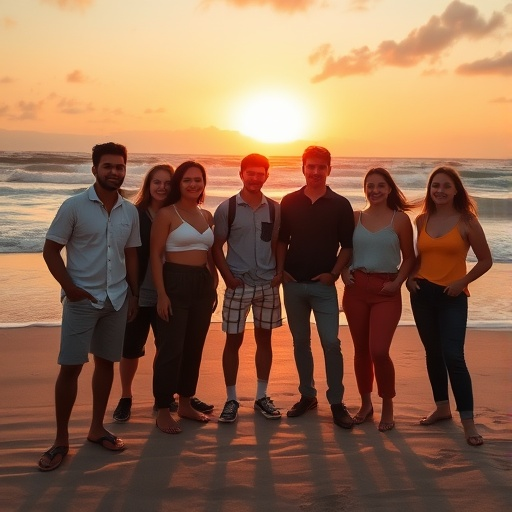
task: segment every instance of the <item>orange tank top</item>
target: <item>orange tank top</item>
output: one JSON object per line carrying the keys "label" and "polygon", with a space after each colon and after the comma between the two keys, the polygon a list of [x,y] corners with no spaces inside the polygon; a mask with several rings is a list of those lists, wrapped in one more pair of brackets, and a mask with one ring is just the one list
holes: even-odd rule
{"label": "orange tank top", "polygon": [[[469,249],[469,245],[462,237],[459,230],[458,223],[454,228],[444,235],[436,238],[431,237],[426,230],[427,220],[423,225],[418,237],[417,244],[418,253],[420,257],[420,267],[415,277],[426,279],[431,282],[442,286],[446,286],[456,280],[460,279],[466,275],[466,257]],[[469,297],[469,291],[466,286],[464,291]]]}

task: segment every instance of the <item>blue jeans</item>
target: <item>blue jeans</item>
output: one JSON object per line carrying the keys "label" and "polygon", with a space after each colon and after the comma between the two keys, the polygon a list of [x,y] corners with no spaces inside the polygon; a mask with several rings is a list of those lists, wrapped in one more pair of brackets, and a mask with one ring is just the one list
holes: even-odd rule
{"label": "blue jeans", "polygon": [[323,350],[328,389],[326,393],[329,404],[339,403],[343,400],[344,388],[342,381],[343,377],[343,357],[341,351],[341,344],[338,337],[339,325],[339,310],[337,292],[334,285],[328,286],[318,282],[291,282],[283,285],[284,301],[290,330],[293,338],[294,356],[299,376],[299,392],[305,397],[316,397],[317,393],[314,380],[314,365],[311,347],[311,326],[310,322],[311,310],[314,315],[321,344]]}
{"label": "blue jeans", "polygon": [[435,402],[448,401],[448,375],[455,400],[461,419],[473,419],[473,398],[471,378],[464,357],[464,348],[468,307],[467,296],[463,292],[456,297],[451,297],[443,293],[444,287],[430,282],[424,279],[418,279],[419,290],[410,294],[412,311],[421,340],[425,348],[427,369]]}

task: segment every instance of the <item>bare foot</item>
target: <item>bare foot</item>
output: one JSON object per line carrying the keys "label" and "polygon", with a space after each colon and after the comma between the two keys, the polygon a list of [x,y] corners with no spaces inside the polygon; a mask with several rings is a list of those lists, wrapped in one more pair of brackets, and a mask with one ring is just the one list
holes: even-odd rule
{"label": "bare foot", "polygon": [[420,420],[420,425],[428,426],[436,423],[440,421],[448,420],[452,419],[452,416],[449,404],[439,406],[439,407],[428,415]]}
{"label": "bare foot", "polygon": [[382,402],[381,425],[388,426],[381,431],[390,430],[394,427],[394,415],[393,400],[390,398],[383,398]]}
{"label": "bare foot", "polygon": [[172,417],[169,413],[168,408],[160,409],[159,410],[156,420],[156,425],[158,429],[167,434],[177,434],[182,432],[182,431],[179,425]]}
{"label": "bare foot", "polygon": [[210,418],[204,414],[197,411],[190,405],[190,401],[188,404],[183,404],[181,400],[178,409],[178,415],[180,418],[184,418],[205,423],[209,422]]}
{"label": "bare foot", "polygon": [[464,429],[464,433],[467,443],[471,446],[478,446],[483,445],[484,441],[481,435],[477,432],[475,424],[473,419],[467,419],[465,420],[461,420]]}
{"label": "bare foot", "polygon": [[358,425],[363,423],[373,418],[373,407],[371,403],[368,405],[362,405],[357,413],[353,418],[353,420],[354,424]]}

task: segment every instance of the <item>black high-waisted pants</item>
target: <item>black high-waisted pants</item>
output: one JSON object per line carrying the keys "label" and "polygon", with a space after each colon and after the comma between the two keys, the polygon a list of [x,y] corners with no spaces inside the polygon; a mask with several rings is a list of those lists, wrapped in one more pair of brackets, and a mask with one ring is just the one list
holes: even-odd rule
{"label": "black high-waisted pants", "polygon": [[172,314],[167,322],[158,317],[158,329],[159,335],[156,340],[156,354],[154,362],[153,391],[157,408],[166,408],[175,393],[185,397],[195,396],[204,344],[210,323],[215,295],[212,276],[206,266],[191,266],[165,262],[163,268],[163,275],[166,292],[171,302]]}

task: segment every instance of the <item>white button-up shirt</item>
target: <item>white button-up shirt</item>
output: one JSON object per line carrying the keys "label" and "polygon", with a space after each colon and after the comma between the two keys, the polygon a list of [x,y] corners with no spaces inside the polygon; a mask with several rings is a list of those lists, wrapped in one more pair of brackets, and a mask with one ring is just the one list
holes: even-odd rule
{"label": "white button-up shirt", "polygon": [[66,268],[75,285],[85,290],[95,297],[98,302],[92,305],[101,309],[108,297],[116,310],[120,309],[125,301],[128,285],[126,279],[125,248],[141,246],[138,213],[135,206],[120,196],[109,214],[98,197],[93,185],[89,189],[65,200],[59,209],[48,231],[46,238],[66,247]]}

